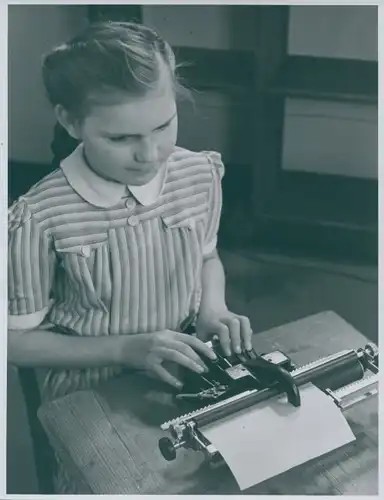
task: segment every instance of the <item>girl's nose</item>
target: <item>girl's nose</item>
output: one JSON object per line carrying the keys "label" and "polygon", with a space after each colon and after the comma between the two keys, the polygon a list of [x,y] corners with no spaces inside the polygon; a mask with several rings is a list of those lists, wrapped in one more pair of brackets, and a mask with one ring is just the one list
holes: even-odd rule
{"label": "girl's nose", "polygon": [[158,161],[158,151],[157,144],[150,138],[144,138],[140,140],[135,153],[135,160],[140,163],[150,163]]}

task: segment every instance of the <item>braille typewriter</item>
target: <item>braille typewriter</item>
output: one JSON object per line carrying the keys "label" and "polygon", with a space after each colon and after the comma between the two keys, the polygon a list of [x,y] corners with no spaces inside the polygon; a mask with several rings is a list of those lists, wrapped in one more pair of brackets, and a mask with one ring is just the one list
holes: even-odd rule
{"label": "braille typewriter", "polygon": [[258,354],[253,350],[233,355],[228,358],[224,356],[217,342],[206,342],[216,352],[217,361],[203,359],[210,370],[202,376],[189,370],[185,370],[183,390],[175,396],[181,413],[179,417],[162,424],[161,429],[169,433],[171,437],[162,437],[159,441],[159,448],[164,458],[169,461],[175,459],[177,450],[182,447],[204,452],[211,464],[218,464],[222,462],[220,454],[199,430],[210,423],[273,397],[286,394],[287,403],[299,407],[301,403],[300,387],[310,382],[328,394],[340,409],[343,410],[378,394],[378,350],[375,344],[367,344],[364,348],[344,350],[299,367],[295,365],[289,357],[282,352],[276,351],[264,354]]}

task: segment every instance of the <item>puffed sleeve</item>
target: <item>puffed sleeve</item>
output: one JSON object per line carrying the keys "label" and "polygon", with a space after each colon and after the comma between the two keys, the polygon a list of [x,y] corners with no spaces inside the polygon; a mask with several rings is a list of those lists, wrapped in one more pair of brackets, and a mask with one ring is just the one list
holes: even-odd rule
{"label": "puffed sleeve", "polygon": [[212,183],[209,194],[208,212],[205,237],[205,242],[203,252],[204,255],[208,255],[216,248],[217,242],[217,236],[219,228],[222,208],[222,179],[224,175],[224,166],[220,154],[216,152],[205,152],[212,168]]}
{"label": "puffed sleeve", "polygon": [[21,198],[10,207],[8,213],[8,329],[34,329],[42,323],[49,310],[51,303],[50,298],[53,281],[55,264],[55,255],[51,247],[49,238],[44,229],[34,218],[26,201]]}

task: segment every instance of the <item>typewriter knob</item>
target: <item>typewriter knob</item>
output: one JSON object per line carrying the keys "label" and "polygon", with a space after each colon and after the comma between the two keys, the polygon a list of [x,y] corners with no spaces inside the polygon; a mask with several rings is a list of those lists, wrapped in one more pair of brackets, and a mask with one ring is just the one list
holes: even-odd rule
{"label": "typewriter knob", "polygon": [[378,347],[373,343],[369,343],[365,346],[365,350],[371,357],[377,363],[378,363],[379,351]]}
{"label": "typewriter knob", "polygon": [[170,439],[166,437],[162,437],[159,441],[159,447],[160,451],[163,456],[167,461],[171,461],[175,459],[176,457],[176,451],[175,447],[173,443]]}

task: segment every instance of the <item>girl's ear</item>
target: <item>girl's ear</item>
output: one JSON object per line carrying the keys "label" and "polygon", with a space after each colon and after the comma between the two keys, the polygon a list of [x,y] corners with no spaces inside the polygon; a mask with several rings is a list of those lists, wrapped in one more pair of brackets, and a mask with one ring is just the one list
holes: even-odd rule
{"label": "girl's ear", "polygon": [[65,128],[69,135],[75,139],[80,140],[81,138],[81,130],[79,122],[74,118],[72,116],[62,105],[56,105],[54,110],[57,120],[63,128]]}

